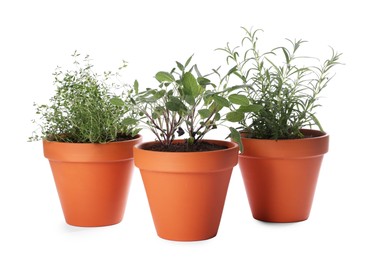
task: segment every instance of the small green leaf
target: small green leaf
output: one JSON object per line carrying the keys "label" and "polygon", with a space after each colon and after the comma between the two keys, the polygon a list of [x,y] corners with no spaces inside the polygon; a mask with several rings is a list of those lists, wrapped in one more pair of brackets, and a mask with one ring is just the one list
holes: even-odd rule
{"label": "small green leaf", "polygon": [[166,101],[166,108],[171,111],[178,112],[180,113],[183,112],[187,111],[187,109],[183,102],[178,98],[176,97],[170,97],[170,99],[167,103]]}
{"label": "small green leaf", "polygon": [[235,128],[231,127],[229,127],[231,133],[230,136],[231,134],[231,139],[239,145],[239,149],[242,154],[243,152],[243,146],[240,134]]}
{"label": "small green leaf", "polygon": [[215,115],[214,119],[215,121],[219,121],[221,118],[220,112],[219,114],[218,111]]}
{"label": "small green leaf", "polygon": [[169,90],[166,94],[167,97],[169,97],[173,96],[174,91],[173,90]]}
{"label": "small green leaf", "polygon": [[198,96],[200,91],[200,87],[197,82],[197,81],[192,73],[188,72],[187,72],[183,75],[182,82],[184,89],[184,93],[187,95],[192,95],[194,98]]}
{"label": "small green leaf", "polygon": [[123,106],[124,104],[124,102],[118,97],[114,97],[110,100],[111,104],[112,104],[116,106]]}
{"label": "small green leaf", "polygon": [[199,85],[204,86],[208,85],[209,83],[210,85],[210,80],[206,78],[202,77],[198,77],[197,80],[199,84]]}
{"label": "small green leaf", "polygon": [[225,98],[217,95],[213,95],[213,99],[217,104],[222,106],[224,107],[228,107],[230,106],[230,102]]}
{"label": "small green leaf", "polygon": [[218,69],[212,69],[214,73],[218,75],[219,76],[220,76],[220,72],[219,74]]}
{"label": "small green leaf", "polygon": [[233,122],[238,122],[242,121],[244,117],[244,113],[240,111],[234,111],[227,113],[226,118],[228,121]]}
{"label": "small green leaf", "polygon": [[195,71],[198,78],[199,78],[203,77],[198,68],[197,65],[194,65],[193,67]]}
{"label": "small green leaf", "polygon": [[184,99],[189,105],[193,106],[195,104],[195,100],[193,96],[191,95],[186,95],[185,94]]}
{"label": "small green leaf", "polygon": [[142,129],[141,128],[137,128],[133,130],[131,134],[133,137],[137,135]]}
{"label": "small green leaf", "polygon": [[158,72],[155,76],[155,77],[160,83],[165,82],[170,82],[170,83],[175,81],[175,79],[173,75],[167,72],[160,71],[162,72]]}
{"label": "small green leaf", "polygon": [[204,93],[203,97],[204,101],[205,106],[206,105],[208,105],[212,102],[213,98],[212,95],[213,97],[213,92],[210,90],[206,90]]}
{"label": "small green leaf", "polygon": [[234,104],[242,105],[245,106],[249,105],[249,101],[247,97],[244,95],[237,94],[233,94],[228,97],[229,101],[233,103]]}
{"label": "small green leaf", "polygon": [[290,60],[288,52],[286,48],[282,47],[283,52],[285,56],[286,62],[288,65],[290,62]]}
{"label": "small green leaf", "polygon": [[166,107],[168,110],[178,112],[180,109],[180,105],[171,101],[167,101],[169,102],[166,102]]}
{"label": "small green leaf", "polygon": [[165,90],[161,90],[157,92],[153,95],[153,99],[156,101],[163,97],[165,95],[166,91]]}
{"label": "small green leaf", "polygon": [[154,112],[152,112],[152,117],[153,119],[157,119],[160,115],[158,113]]}
{"label": "small green leaf", "polygon": [[212,113],[211,112],[209,109],[202,109],[197,112],[200,114],[200,115],[202,119],[210,117]]}
{"label": "small green leaf", "polygon": [[314,114],[310,114],[310,115],[312,119],[318,127],[319,127],[320,131],[324,132],[324,130],[321,125],[319,121],[315,115]]}
{"label": "small green leaf", "polygon": [[139,92],[139,84],[137,80],[135,80],[133,85],[135,93],[138,94]]}
{"label": "small green leaf", "polygon": [[228,71],[227,75],[229,75],[237,71],[237,65],[233,67]]}
{"label": "small green leaf", "polygon": [[224,107],[220,105],[216,102],[214,102],[209,106],[209,110],[213,112],[217,112],[221,110],[221,109]]}
{"label": "small green leaf", "polygon": [[244,112],[251,112],[255,113],[260,111],[263,107],[261,105],[257,105],[253,104],[254,105],[242,106],[239,108],[239,111]]}
{"label": "small green leaf", "polygon": [[184,67],[180,62],[176,61],[177,67],[182,71],[184,71],[185,68]]}
{"label": "small green leaf", "polygon": [[155,112],[161,114],[163,114],[165,110],[166,109],[162,106],[158,106],[155,108]]}
{"label": "small green leaf", "polygon": [[194,54],[192,55],[191,55],[185,63],[185,67],[187,67],[189,64]]}
{"label": "small green leaf", "polygon": [[126,118],[124,119],[123,119],[121,123],[124,125],[134,125],[138,123],[138,121],[136,119],[132,118]]}

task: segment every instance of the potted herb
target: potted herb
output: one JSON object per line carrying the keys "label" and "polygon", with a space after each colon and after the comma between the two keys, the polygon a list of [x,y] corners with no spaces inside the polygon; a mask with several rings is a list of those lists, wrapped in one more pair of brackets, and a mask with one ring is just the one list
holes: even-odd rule
{"label": "potted herb", "polygon": [[[189,67],[192,56],[184,64],[176,61],[177,67],[168,72],[164,71],[158,72],[155,77],[159,83],[158,87],[145,90],[139,93],[134,100],[139,111],[144,117],[142,122],[155,135],[156,141],[142,143],[134,147],[134,155],[135,165],[140,169],[155,226],[158,235],[164,239],[180,241],[192,241],[208,239],[216,236],[222,213],[232,170],[237,163],[238,146],[235,142],[220,140],[208,140],[204,138],[207,133],[223,124],[226,112],[231,104],[228,97],[236,88],[228,88],[224,83],[216,85],[207,78],[212,74],[203,76],[199,71],[196,65]],[[235,129],[231,128],[233,135],[237,137]]]}
{"label": "potted herb", "polygon": [[[72,56],[75,60],[74,64],[75,68],[64,72],[61,68],[57,68],[54,74],[55,78],[54,84],[56,88],[54,96],[49,100],[49,104],[36,105],[36,114],[40,117],[33,121],[40,126],[30,139],[30,141],[43,140],[44,156],[49,160],[66,222],[71,225],[80,226],[102,226],[115,224],[121,221],[124,213],[133,167],[133,146],[141,141],[137,126],[137,115],[132,113],[127,101],[133,92],[133,88],[126,86],[119,86],[116,80],[120,73],[105,72],[101,75],[94,72],[88,56],[81,63],[79,55],[76,51]],[[117,94],[123,98],[115,100]],[[112,90],[122,92],[113,94]]]}
{"label": "potted herb", "polygon": [[[306,42],[302,40],[288,40],[289,47],[277,47],[265,53],[259,53],[257,34],[260,30],[248,30],[244,28],[246,34],[242,40],[242,46],[232,49],[228,46],[222,50],[227,53],[227,63],[234,62],[231,75],[247,86],[239,91],[259,110],[252,112],[246,113],[245,107],[236,106],[229,114],[228,120],[240,123],[244,152],[239,155],[239,164],[243,177],[253,217],[259,220],[274,222],[292,222],[306,220],[309,216],[321,164],[324,154],[328,152],[329,140],[329,135],[325,132],[316,116],[316,109],[320,106],[319,99],[322,92],[328,85],[333,76],[332,71],[334,66],[338,64],[341,55],[332,50],[332,55],[320,65],[313,64],[307,65],[311,61],[319,61],[300,54],[301,47]],[[316,126],[318,130],[311,129]]]}

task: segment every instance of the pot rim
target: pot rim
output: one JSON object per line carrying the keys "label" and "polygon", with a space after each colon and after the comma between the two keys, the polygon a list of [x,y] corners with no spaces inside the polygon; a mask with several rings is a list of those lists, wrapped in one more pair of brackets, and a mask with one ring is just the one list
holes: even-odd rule
{"label": "pot rim", "polygon": [[[192,173],[203,172],[207,173],[218,172],[231,168],[238,163],[238,152],[239,148],[237,144],[231,141],[204,139],[206,141],[228,146],[228,148],[219,150],[210,151],[188,152],[172,152],[154,151],[142,149],[143,145],[157,142],[155,141],[146,142],[135,145],[133,150],[134,154],[134,161],[136,166],[141,170],[145,170],[153,172],[188,173]],[[180,139],[179,140],[175,140],[175,142],[180,140],[180,142],[185,141]]]}
{"label": "pot rim", "polygon": [[299,130],[303,133],[311,133],[315,136],[310,136],[302,138],[283,139],[270,139],[252,138],[244,136],[246,132],[242,131],[243,132],[240,132],[242,140],[243,139],[253,140],[264,141],[268,141],[283,142],[300,140],[317,139],[328,137],[329,135],[327,132],[314,129],[301,129]]}
{"label": "pot rim", "polygon": [[309,129],[302,129],[301,131],[314,134],[314,137],[301,138],[295,139],[281,139],[277,140],[271,139],[258,139],[241,137],[243,144],[244,149],[243,153],[238,156],[248,157],[255,158],[253,157],[270,158],[304,158],[321,156],[329,151],[329,135],[325,132],[317,130]]}
{"label": "pot rim", "polygon": [[132,139],[120,141],[112,141],[104,143],[84,143],[68,142],[50,141],[44,138],[42,141],[44,143],[54,143],[68,145],[80,145],[84,146],[91,145],[89,146],[100,145],[104,145],[115,144],[122,143],[135,142],[136,140],[140,140],[142,139],[142,135],[138,134]]}
{"label": "pot rim", "polygon": [[133,146],[138,143],[142,141],[142,137],[140,134],[138,137],[130,140],[123,141],[111,142],[103,144],[97,143],[77,143],[55,142],[51,141],[43,140],[43,150],[44,156],[48,159],[53,161],[74,162],[82,162],[86,163],[93,162],[116,162],[120,161],[133,160]]}
{"label": "pot rim", "polygon": [[[159,141],[152,141],[142,142],[138,144],[135,145],[135,148],[138,149],[148,152],[152,152],[168,154],[168,153],[175,154],[193,154],[200,153],[198,154],[209,153],[218,153],[224,151],[236,149],[238,148],[238,144],[234,142],[228,140],[208,139],[203,139],[202,141],[218,144],[222,145],[226,145],[227,143],[227,147],[226,149],[222,149],[210,151],[205,151],[185,152],[180,152],[160,151],[155,151],[143,149],[143,146],[149,145],[150,144],[159,143]],[[172,142],[174,143],[181,143],[185,141],[185,139],[177,139]]]}

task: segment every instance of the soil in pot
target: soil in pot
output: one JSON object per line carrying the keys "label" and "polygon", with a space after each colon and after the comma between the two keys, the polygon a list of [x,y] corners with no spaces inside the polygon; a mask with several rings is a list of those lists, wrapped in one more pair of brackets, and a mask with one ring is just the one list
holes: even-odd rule
{"label": "soil in pot", "polygon": [[192,145],[187,143],[188,142],[178,143],[174,143],[168,146],[166,146],[160,143],[155,143],[144,147],[143,149],[152,151],[171,152],[193,152],[212,151],[226,149],[227,149],[227,146],[202,141]]}

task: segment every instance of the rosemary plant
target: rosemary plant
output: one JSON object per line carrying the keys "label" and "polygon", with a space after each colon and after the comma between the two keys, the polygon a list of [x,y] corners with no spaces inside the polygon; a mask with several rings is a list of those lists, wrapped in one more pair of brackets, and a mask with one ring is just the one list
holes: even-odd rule
{"label": "rosemary plant", "polygon": [[240,122],[240,130],[247,132],[248,137],[263,139],[281,139],[302,138],[303,134],[299,131],[303,128],[316,126],[323,132],[322,126],[316,116],[316,110],[320,105],[319,100],[321,92],[326,88],[333,77],[332,71],[334,66],[339,64],[340,54],[331,49],[332,55],[320,65],[305,65],[309,61],[318,61],[318,59],[299,55],[299,50],[306,41],[300,40],[288,40],[289,47],[277,47],[267,52],[261,53],[258,47],[259,42],[257,35],[261,30],[250,30],[243,28],[245,33],[240,46],[232,49],[229,44],[224,48],[219,49],[227,54],[226,60],[228,64],[234,63],[229,76],[237,76],[245,87],[240,90],[247,98],[246,102],[251,102],[258,110],[253,112],[247,112],[245,107],[237,106],[232,110],[227,118],[230,122]]}

